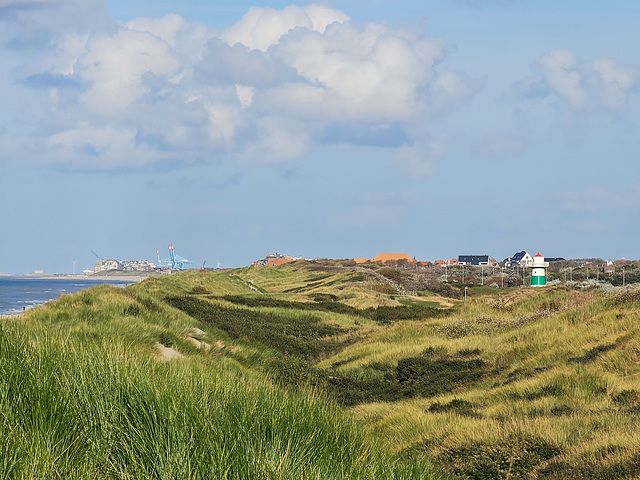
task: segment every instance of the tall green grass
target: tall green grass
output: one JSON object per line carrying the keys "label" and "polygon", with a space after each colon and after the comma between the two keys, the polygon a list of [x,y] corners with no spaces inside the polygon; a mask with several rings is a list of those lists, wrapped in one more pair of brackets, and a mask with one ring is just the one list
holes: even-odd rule
{"label": "tall green grass", "polygon": [[[478,291],[445,311],[411,296],[385,295],[372,286],[378,277],[338,265],[294,264],[274,269],[249,268],[220,273],[187,272],[122,288],[96,287],[3,322],[0,339],[0,478],[252,478],[264,479],[367,478],[437,478],[433,464],[456,477],[476,479],[563,478],[638,478],[640,467],[640,291],[554,288]],[[181,359],[161,362],[158,344],[180,351]]]}
{"label": "tall green grass", "polygon": [[[194,348],[182,339],[189,328],[207,326],[161,302],[154,294],[163,290],[155,284],[152,289],[134,288],[123,290],[103,286],[61,299],[23,317],[4,321],[0,329],[0,478],[14,478],[221,479],[398,479],[439,478],[426,461],[398,457],[331,401],[318,392],[302,389],[296,392],[279,389],[260,372],[246,370],[232,356],[214,348],[207,352]],[[152,345],[163,337],[188,357],[170,362],[159,362]],[[169,292],[187,288],[170,286]]]}
{"label": "tall green grass", "polygon": [[[356,343],[320,365],[329,371],[335,369],[354,377],[368,371],[403,367],[421,351],[476,352],[486,369],[481,377],[466,381],[461,368],[450,379],[453,388],[393,401],[357,405],[351,411],[370,426],[372,432],[395,440],[400,448],[412,455],[425,456],[452,473],[476,479],[527,478],[636,478],[640,473],[638,458],[640,413],[640,294],[636,291],[609,293],[593,289],[581,290],[547,288],[536,290],[518,289],[496,297],[477,297],[457,306],[452,316],[420,322],[401,322],[372,334],[366,343]],[[424,381],[444,373],[443,366],[425,358],[412,369],[418,376],[420,366],[439,367],[441,372],[424,373]]]}

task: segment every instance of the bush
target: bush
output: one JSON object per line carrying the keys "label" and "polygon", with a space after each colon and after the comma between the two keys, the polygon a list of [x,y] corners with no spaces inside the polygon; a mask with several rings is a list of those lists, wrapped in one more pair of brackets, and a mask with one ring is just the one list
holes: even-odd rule
{"label": "bush", "polygon": [[440,455],[440,459],[447,468],[457,475],[476,480],[499,480],[507,478],[514,479],[528,478],[536,466],[557,456],[561,453],[561,449],[539,437],[529,436],[520,437],[513,435],[506,439],[493,442],[469,442],[457,447],[446,450]]}
{"label": "bush", "polygon": [[441,404],[438,402],[433,403],[428,409],[428,412],[433,413],[441,413],[452,412],[462,416],[477,417],[481,416],[475,411],[475,406],[473,403],[463,400],[455,399],[446,404]]}

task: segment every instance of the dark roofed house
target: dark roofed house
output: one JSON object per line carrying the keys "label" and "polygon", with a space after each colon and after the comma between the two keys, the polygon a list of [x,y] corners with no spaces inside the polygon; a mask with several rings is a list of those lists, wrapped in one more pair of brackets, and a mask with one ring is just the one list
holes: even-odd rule
{"label": "dark roofed house", "polygon": [[458,264],[461,265],[489,266],[489,255],[458,255]]}
{"label": "dark roofed house", "polygon": [[527,266],[529,267],[533,265],[533,257],[525,251],[517,252],[513,257],[507,257],[503,262],[504,267],[519,267],[517,266],[523,267]]}
{"label": "dark roofed house", "polygon": [[545,261],[550,262],[550,263],[553,262],[566,261],[565,258],[561,257],[545,257]]}

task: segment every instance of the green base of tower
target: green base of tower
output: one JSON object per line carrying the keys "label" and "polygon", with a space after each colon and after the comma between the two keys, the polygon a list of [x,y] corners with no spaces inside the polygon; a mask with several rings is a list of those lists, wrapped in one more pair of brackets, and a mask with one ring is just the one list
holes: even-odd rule
{"label": "green base of tower", "polygon": [[546,284],[546,277],[544,276],[533,276],[531,282],[531,286],[545,286]]}

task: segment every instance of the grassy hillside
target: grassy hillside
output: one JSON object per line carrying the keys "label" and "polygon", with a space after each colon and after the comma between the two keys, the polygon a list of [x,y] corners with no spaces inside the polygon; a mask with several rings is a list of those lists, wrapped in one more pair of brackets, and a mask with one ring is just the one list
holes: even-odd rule
{"label": "grassy hillside", "polygon": [[[171,303],[191,299],[221,315],[244,321],[243,328],[251,329],[250,322],[270,321],[293,326],[301,320],[292,309],[273,309],[261,316],[218,297],[228,294],[255,294],[257,289],[243,279],[240,272],[202,275],[193,271],[161,279],[152,279],[124,289],[102,286],[67,296],[17,318],[3,318],[0,330],[0,478],[157,478],[161,479],[208,478],[251,479],[438,478],[426,461],[400,458],[322,393],[308,388],[284,389],[271,381],[264,365],[275,364],[284,370],[292,361],[273,346],[244,337],[241,330],[231,331],[226,324],[198,320],[173,307]],[[305,330],[281,337],[319,339],[315,333],[344,336],[345,340],[327,340],[327,345],[341,345],[350,339],[351,316],[334,323],[331,312],[308,313]]]}
{"label": "grassy hillside", "polygon": [[124,289],[102,286],[60,299],[21,317],[2,321],[0,337],[0,432],[4,478],[477,478],[636,478],[640,476],[640,338],[638,330],[640,292],[632,289],[517,289],[471,288],[467,302],[442,297],[424,287],[460,297],[456,285],[433,285],[400,270],[342,267],[338,262],[300,262],[276,268],[247,268],[215,273],[191,271],[145,281]]}

